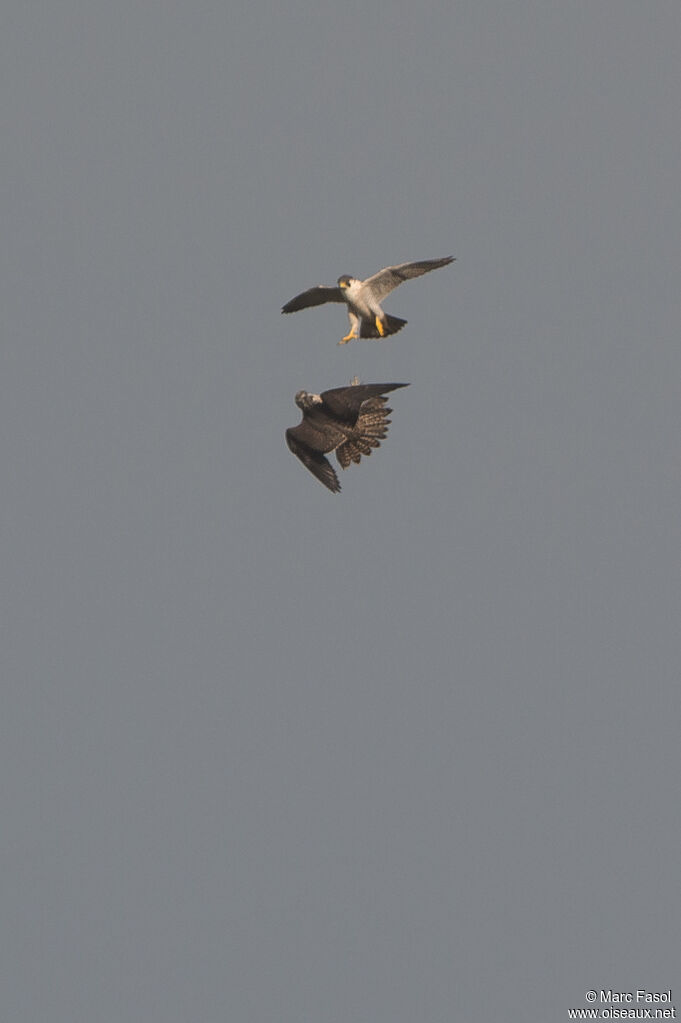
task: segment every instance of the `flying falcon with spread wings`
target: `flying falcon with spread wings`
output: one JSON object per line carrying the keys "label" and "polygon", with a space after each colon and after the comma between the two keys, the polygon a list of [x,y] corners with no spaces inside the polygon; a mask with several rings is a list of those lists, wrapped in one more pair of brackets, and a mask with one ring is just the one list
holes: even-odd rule
{"label": "flying falcon with spread wings", "polygon": [[333,389],[317,394],[300,391],[295,396],[296,403],[303,412],[303,419],[297,427],[286,429],[286,440],[290,449],[317,478],[332,492],[337,493],[341,489],[336,472],[325,455],[334,449],[342,469],[347,468],[351,462],[359,463],[362,455],[370,456],[372,448],[379,447],[381,440],[385,438],[390,421],[387,417],[393,410],[386,407],[386,393],[409,385],[397,383],[377,384],[353,384],[349,386]]}
{"label": "flying falcon with spread wings", "polygon": [[455,260],[452,256],[446,258],[407,263],[385,268],[363,281],[348,275],[339,276],[336,287],[319,285],[300,294],[283,306],[282,313],[290,313],[329,302],[346,303],[350,322],[350,332],[337,343],[342,344],[358,338],[372,338],[379,339],[396,333],[406,324],[406,320],[384,313],[380,303],[388,294],[405,281],[450,264]]}

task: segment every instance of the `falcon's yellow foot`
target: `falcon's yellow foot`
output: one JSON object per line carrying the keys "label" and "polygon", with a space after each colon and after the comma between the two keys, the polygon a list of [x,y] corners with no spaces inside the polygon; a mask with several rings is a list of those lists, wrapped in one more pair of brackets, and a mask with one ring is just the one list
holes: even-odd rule
{"label": "falcon's yellow foot", "polygon": [[381,321],[380,317],[376,316],[375,321],[376,328],[381,338],[385,337],[385,330]]}
{"label": "falcon's yellow foot", "polygon": [[358,339],[358,335],[352,331],[348,335],[344,336],[337,344],[345,344],[354,339]]}

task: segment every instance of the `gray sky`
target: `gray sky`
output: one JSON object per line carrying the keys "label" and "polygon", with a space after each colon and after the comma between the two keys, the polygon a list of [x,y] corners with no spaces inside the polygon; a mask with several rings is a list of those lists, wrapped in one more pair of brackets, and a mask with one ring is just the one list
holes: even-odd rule
{"label": "gray sky", "polygon": [[[0,769],[3,877],[0,1000],[6,1023],[213,1023],[219,1021],[426,1023],[501,1019],[564,1022],[589,988],[666,990],[679,982],[679,748],[681,413],[679,2],[345,2],[63,2],[5,4],[0,24],[2,183],[0,434],[3,466]],[[342,475],[343,494],[332,497],[285,448],[284,430],[300,421],[294,393],[344,385],[356,374],[365,382],[411,381],[392,397],[393,427],[380,451]],[[458,262],[390,295],[385,309],[410,321],[394,339],[336,347],[348,324],[340,306],[280,316],[280,305],[306,287],[395,262],[454,255]]]}

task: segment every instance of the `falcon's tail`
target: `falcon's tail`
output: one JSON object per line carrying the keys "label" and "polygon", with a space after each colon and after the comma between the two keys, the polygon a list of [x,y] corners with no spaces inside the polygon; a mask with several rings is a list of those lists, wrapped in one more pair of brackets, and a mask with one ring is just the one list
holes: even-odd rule
{"label": "falcon's tail", "polygon": [[361,413],[352,436],[336,449],[336,454],[339,462],[343,469],[347,468],[351,462],[359,464],[362,455],[370,456],[372,448],[380,447],[380,441],[386,437],[390,421],[388,417],[392,409],[384,406],[387,400],[383,395],[364,402]]}
{"label": "falcon's tail", "polygon": [[382,321],[383,335],[379,333],[374,321],[368,318],[363,318],[361,324],[360,337],[363,339],[377,339],[397,333],[404,327],[407,321],[403,319],[385,313]]}

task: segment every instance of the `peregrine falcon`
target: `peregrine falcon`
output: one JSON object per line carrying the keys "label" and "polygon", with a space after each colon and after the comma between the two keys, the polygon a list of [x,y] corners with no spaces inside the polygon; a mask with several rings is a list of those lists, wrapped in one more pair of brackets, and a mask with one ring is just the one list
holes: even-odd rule
{"label": "peregrine falcon", "polygon": [[337,493],[341,488],[335,470],[324,455],[335,449],[339,463],[344,470],[351,462],[360,463],[361,455],[370,456],[372,448],[379,447],[381,440],[385,438],[390,421],[387,417],[393,410],[386,407],[386,393],[409,385],[398,383],[374,384],[353,384],[349,386],[328,390],[319,394],[311,394],[303,390],[296,394],[295,401],[303,413],[303,419],[297,427],[286,429],[286,440],[290,449],[315,476],[332,492]]}
{"label": "peregrine falcon", "polygon": [[350,332],[337,343],[344,344],[354,339],[374,338],[379,339],[396,333],[406,324],[406,320],[384,313],[380,303],[389,293],[406,280],[420,276],[432,270],[446,266],[454,261],[453,257],[407,263],[385,268],[363,281],[348,275],[339,276],[336,287],[319,285],[308,290],[295,297],[282,307],[282,313],[289,313],[330,302],[346,303],[350,322]]}

